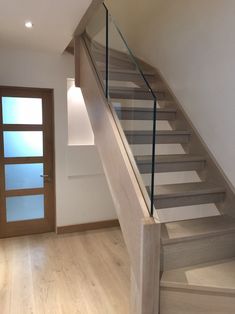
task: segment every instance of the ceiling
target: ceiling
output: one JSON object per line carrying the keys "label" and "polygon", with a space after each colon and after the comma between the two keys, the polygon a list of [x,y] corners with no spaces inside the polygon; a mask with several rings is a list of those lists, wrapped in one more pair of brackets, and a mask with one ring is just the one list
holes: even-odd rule
{"label": "ceiling", "polygon": [[[10,47],[31,49],[41,51],[47,51],[62,53],[70,42],[74,31],[91,2],[91,0],[0,0],[0,47]],[[24,22],[30,19],[34,25],[33,29],[25,29]]]}

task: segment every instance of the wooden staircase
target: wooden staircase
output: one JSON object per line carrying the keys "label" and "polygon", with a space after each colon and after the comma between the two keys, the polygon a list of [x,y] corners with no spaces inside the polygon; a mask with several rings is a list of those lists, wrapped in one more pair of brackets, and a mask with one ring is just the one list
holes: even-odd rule
{"label": "wooden staircase", "polygon": [[[156,301],[157,306],[139,306],[138,311],[132,310],[134,314],[230,314],[235,313],[235,197],[233,188],[167,84],[158,71],[138,59],[140,65],[158,100],[157,118],[155,169],[154,205],[155,209],[154,217],[159,225],[159,211],[163,213],[173,209],[179,218],[160,222],[160,244],[157,239],[153,245],[156,249],[153,255],[159,252],[161,265],[155,267],[160,276],[160,293],[155,291],[151,295],[160,296],[160,304]],[[149,263],[149,242],[144,246],[147,237],[141,235],[140,230],[143,226],[139,223],[147,215],[138,209],[137,214],[132,215],[138,203],[132,204],[129,189],[130,177],[120,170],[120,175],[111,161],[119,152],[120,141],[117,137],[121,138],[136,177],[144,179],[138,184],[141,189],[145,186],[145,191],[142,190],[142,198],[150,194],[150,180],[145,178],[151,175],[152,167],[151,147],[153,140],[152,124],[153,114],[153,104],[152,97],[134,63],[125,53],[110,49],[109,62],[109,109],[104,102],[104,97],[99,94],[99,88],[104,85],[106,77],[105,56],[105,48],[98,44],[93,44],[91,53],[90,41],[84,36],[80,65],[83,77],[81,85],[84,90],[85,101],[89,103],[88,110],[92,125],[97,132],[97,144],[104,160],[104,166],[110,185],[114,184],[111,190],[117,205],[117,211],[130,256],[130,261],[136,264],[137,274],[142,266],[149,265],[143,272],[147,272],[149,267],[154,270],[153,260],[157,260],[155,255]],[[201,210],[197,215],[197,208],[210,204],[215,209],[205,216]],[[118,142],[110,148],[110,155],[104,142],[111,139]],[[179,183],[173,177],[188,173],[188,179]],[[153,280],[146,286],[145,301],[151,293]],[[181,213],[182,208],[195,213],[184,218]],[[161,176],[167,176],[168,184],[161,183]],[[97,98],[104,103],[102,111],[97,104]],[[190,181],[191,172],[198,178]],[[105,130],[104,123],[109,123],[110,127]],[[119,167],[123,160],[116,158]],[[128,228],[134,229],[130,237]],[[99,81],[100,87],[92,88]],[[143,259],[136,262],[136,256]],[[89,68],[89,78],[85,77]],[[143,247],[139,248],[139,241]],[[155,229],[154,234],[159,236]],[[158,243],[161,247],[158,252]],[[111,134],[115,128],[114,136]],[[124,211],[126,216],[122,217]]]}
{"label": "wooden staircase", "polygon": [[[157,145],[162,144],[167,145],[178,144],[183,148],[185,154],[157,154],[155,160],[156,184],[159,173],[196,172],[201,182],[191,182],[176,184],[155,185],[154,205],[156,210],[165,210],[173,208],[206,204],[214,204],[218,209],[219,215],[199,218],[161,223],[161,266],[162,274],[160,286],[160,314],[206,314],[228,314],[235,313],[235,203],[234,192],[227,179],[214,160],[209,151],[180,105],[177,101],[165,82],[156,70],[142,63],[146,77],[152,86],[158,100],[157,121],[164,121],[172,127],[167,130],[158,129],[156,133]],[[128,68],[128,60],[122,55],[117,58],[117,54],[111,58],[109,79],[111,83],[109,95],[114,106],[116,117],[120,120],[126,139],[130,146],[151,145],[153,135],[150,127],[146,130],[153,118],[153,108],[150,101],[152,97],[148,90],[141,82],[138,72],[133,69],[133,62]],[[134,155],[134,159],[141,175],[151,174],[152,165],[152,155]],[[99,57],[100,75],[105,79],[104,65]],[[187,279],[187,272],[193,275]],[[150,193],[150,187],[146,186],[148,193]],[[203,302],[197,302],[199,297]],[[138,123],[138,129],[134,128]],[[129,82],[130,86],[125,86]]]}

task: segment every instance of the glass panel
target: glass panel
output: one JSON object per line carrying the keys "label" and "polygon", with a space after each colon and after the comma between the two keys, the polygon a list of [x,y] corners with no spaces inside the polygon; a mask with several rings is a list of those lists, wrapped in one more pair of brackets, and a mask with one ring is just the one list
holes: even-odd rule
{"label": "glass panel", "polygon": [[7,197],[6,200],[7,222],[21,221],[28,220],[39,219],[43,219],[44,217],[44,195],[29,195],[31,196],[27,196]]}
{"label": "glass panel", "polygon": [[153,181],[152,168],[154,136],[154,116],[155,96],[145,76],[150,71],[143,68],[141,71],[135,58],[126,43],[120,31],[113,20],[109,15],[109,41],[108,86],[108,94],[110,102],[114,109],[120,121],[120,125],[123,130],[130,148],[132,156],[133,156],[142,179],[139,186],[146,187],[143,194],[151,212],[153,212],[153,204],[152,189]]}
{"label": "glass panel", "polygon": [[140,186],[143,187],[143,194],[148,205],[151,215],[153,215],[154,190],[155,154],[156,126],[157,102],[157,97],[164,97],[164,92],[158,91],[154,92],[151,87],[149,81],[152,81],[155,74],[149,67],[136,59],[127,44],[120,30],[108,11],[104,4],[94,16],[90,20],[86,29],[85,38],[88,49],[92,58],[101,82],[105,88],[105,94],[120,120],[117,126],[122,128],[126,137],[127,152],[131,154],[131,160],[135,160],[137,168],[142,176],[136,175],[140,180]]}
{"label": "glass panel", "polygon": [[4,156],[7,157],[38,157],[43,156],[43,132],[41,131],[5,131],[4,134]]}
{"label": "glass panel", "polygon": [[44,173],[43,168],[43,164],[41,163],[36,163],[34,164],[15,164],[5,165],[5,180],[6,190],[26,189],[31,188],[43,188],[44,185],[43,178],[39,176]]}
{"label": "glass panel", "polygon": [[42,124],[42,99],[38,98],[30,98],[10,97],[2,97],[2,101],[3,123],[6,124],[38,124],[38,125]]}
{"label": "glass panel", "polygon": [[130,149],[135,161],[139,171],[142,177],[142,186],[146,186],[149,193],[150,191],[152,177],[151,174],[152,170],[153,126],[153,101],[147,100],[142,100],[134,99],[135,97],[133,95],[133,99],[111,99],[111,103],[118,117],[120,122],[120,126],[124,132]]}

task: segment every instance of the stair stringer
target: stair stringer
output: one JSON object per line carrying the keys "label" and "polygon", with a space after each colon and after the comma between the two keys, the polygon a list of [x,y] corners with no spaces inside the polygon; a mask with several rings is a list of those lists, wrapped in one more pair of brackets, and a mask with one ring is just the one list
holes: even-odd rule
{"label": "stair stringer", "polygon": [[136,314],[155,314],[159,313],[159,291],[160,269],[160,224],[149,216],[148,210],[128,157],[111,111],[103,92],[101,83],[94,67],[85,44],[82,38],[76,38],[77,46],[79,46],[79,63],[80,65],[78,82],[83,94],[95,139],[95,143],[99,152],[106,177],[114,203],[124,238],[130,258],[132,277],[132,288],[131,313]]}
{"label": "stair stringer", "polygon": [[[226,289],[222,289],[219,284],[216,288],[212,286],[205,287],[203,286],[191,286],[187,281],[187,276],[185,282],[183,285],[176,282],[167,282],[161,281],[160,294],[160,314],[196,314],[200,313],[217,314],[230,314],[234,313],[235,305],[235,285],[232,290]],[[218,163],[207,145],[195,127],[175,95],[163,77],[161,72],[148,65],[152,71],[155,71],[156,75],[162,81],[165,86],[165,90],[168,90],[172,98],[171,102],[159,102],[161,108],[173,108],[177,111],[175,121],[168,121],[174,130],[187,130],[191,132],[191,136],[189,145],[183,145],[185,152],[192,155],[195,154],[204,156],[206,160],[206,166],[205,170],[198,170],[197,172],[202,181],[205,179],[210,183],[216,182],[218,185],[224,187],[226,192],[226,198],[221,203],[217,203],[216,205],[221,214],[235,217],[235,189],[221,167]],[[208,239],[206,235],[200,239],[193,241],[187,246],[187,242],[179,241],[178,245],[185,249],[184,254],[181,249],[175,249],[177,253],[169,258],[169,269],[174,269],[177,273],[177,255],[181,254],[183,256],[178,268],[187,265],[187,254],[190,254],[191,247],[196,245],[196,250],[199,248],[197,256],[188,257],[188,265],[193,265],[197,266],[201,261],[208,262],[212,260],[211,264],[218,263],[225,258],[234,258],[233,242],[234,240],[234,233]],[[225,250],[222,253],[219,247],[221,241],[221,248]],[[162,246],[162,259],[163,257],[163,249],[166,248]],[[185,255],[186,262],[182,263]],[[140,64],[147,65],[139,60]],[[227,246],[227,251],[223,248]],[[217,276],[221,276],[218,272]],[[163,258],[162,263],[165,263]],[[224,241],[226,245],[223,245]]]}
{"label": "stair stringer", "polygon": [[[189,145],[183,145],[185,152],[194,155],[201,155],[205,157],[206,161],[206,166],[205,170],[197,172],[202,181],[206,178],[207,182],[216,183],[220,186],[224,187],[226,191],[226,196],[225,200],[221,203],[217,203],[216,205],[219,210],[221,214],[226,214],[235,217],[235,188],[230,181],[221,167],[216,160],[214,156],[194,125],[174,93],[168,84],[161,72],[143,61],[138,59],[138,61],[142,67],[149,68],[151,71],[156,73],[156,77],[165,85],[164,89],[168,91],[171,97],[171,101],[163,102],[159,102],[160,108],[167,108],[169,107],[176,110],[176,119],[173,121],[169,121],[169,123],[174,130],[188,130],[191,134],[190,141]],[[154,89],[154,83],[152,83],[153,87]]]}

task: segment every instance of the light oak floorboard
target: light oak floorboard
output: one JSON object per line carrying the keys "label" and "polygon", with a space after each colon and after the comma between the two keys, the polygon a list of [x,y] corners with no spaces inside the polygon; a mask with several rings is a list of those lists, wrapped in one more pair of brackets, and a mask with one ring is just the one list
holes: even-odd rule
{"label": "light oak floorboard", "polygon": [[0,240],[0,314],[6,314],[76,314],[129,314],[130,278],[129,259],[120,229],[110,229],[62,235],[51,234],[38,235]]}

